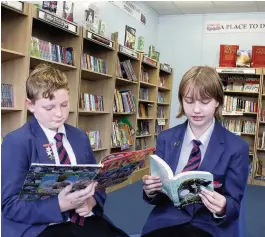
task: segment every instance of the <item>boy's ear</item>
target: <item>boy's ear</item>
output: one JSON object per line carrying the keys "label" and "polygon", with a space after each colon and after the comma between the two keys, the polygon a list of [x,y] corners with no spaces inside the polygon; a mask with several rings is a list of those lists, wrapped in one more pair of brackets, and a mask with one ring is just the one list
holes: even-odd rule
{"label": "boy's ear", "polygon": [[35,109],[34,102],[33,104],[31,100],[27,98],[25,102],[28,110],[32,113],[34,113]]}

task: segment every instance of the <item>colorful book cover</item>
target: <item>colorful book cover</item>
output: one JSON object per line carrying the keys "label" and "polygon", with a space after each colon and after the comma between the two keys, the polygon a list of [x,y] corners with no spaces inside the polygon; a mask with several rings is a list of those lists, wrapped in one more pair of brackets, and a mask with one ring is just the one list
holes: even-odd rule
{"label": "colorful book cover", "polygon": [[239,49],[239,45],[220,45],[220,54],[219,63],[219,67],[235,67],[236,65],[237,50]]}
{"label": "colorful book cover", "polygon": [[251,57],[252,55],[251,50],[237,50],[236,67],[250,67],[251,65]]}
{"label": "colorful book cover", "polygon": [[125,31],[125,35],[124,46],[129,48],[135,50],[136,38],[136,29],[133,28],[127,25],[126,24]]}
{"label": "colorful book cover", "polygon": [[213,191],[213,176],[211,173],[203,171],[190,171],[181,173],[174,175],[171,169],[166,162],[156,155],[150,155],[150,167],[152,176],[159,176],[162,183],[162,192],[166,194],[172,201],[175,207],[181,208],[187,205],[198,203],[202,203],[200,196],[198,195],[202,187],[207,189]]}
{"label": "colorful book cover", "polygon": [[252,67],[257,68],[265,67],[265,46],[252,46]]}
{"label": "colorful book cover", "polygon": [[20,193],[19,198],[21,200],[43,200],[48,198],[53,195],[58,195],[62,189],[71,184],[73,185],[72,191],[84,189],[90,182],[95,181],[99,182],[96,188],[98,190],[103,190],[108,187],[118,184],[128,179],[128,178],[136,168],[140,166],[140,162],[145,159],[146,155],[154,151],[155,147],[143,150],[137,151],[113,153],[104,157],[99,164],[66,165],[46,164],[42,164],[32,163],[28,172],[23,186]]}

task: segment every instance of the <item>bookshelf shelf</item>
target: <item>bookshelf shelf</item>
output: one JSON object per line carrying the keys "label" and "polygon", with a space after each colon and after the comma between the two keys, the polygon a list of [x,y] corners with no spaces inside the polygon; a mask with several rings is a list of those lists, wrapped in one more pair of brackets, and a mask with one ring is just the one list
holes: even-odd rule
{"label": "bookshelf shelf", "polygon": [[262,125],[265,125],[265,121],[260,121],[258,122]]}
{"label": "bookshelf shelf", "polygon": [[80,110],[79,108],[79,115],[84,116],[88,116],[93,115],[91,116],[95,115],[110,114],[109,112],[101,111],[88,111]]}
{"label": "bookshelf shelf", "polygon": [[100,148],[96,149],[93,149],[93,152],[97,152],[107,150],[109,148]]}
{"label": "bookshelf shelf", "polygon": [[258,92],[254,92],[240,91],[233,91],[225,90],[224,93],[227,94],[237,95],[244,96],[253,96],[255,97],[259,95],[259,94]]}
{"label": "bookshelf shelf", "polygon": [[40,58],[34,56],[30,56],[30,67],[33,68],[34,68],[41,63],[48,63],[52,64],[57,68],[60,70],[65,72],[66,71],[77,69],[77,67],[75,66],[70,65],[49,60]]}
{"label": "bookshelf shelf", "polygon": [[221,114],[223,115],[221,116],[257,116],[257,113],[255,112],[249,112],[235,113],[231,112],[233,113],[226,112]]}
{"label": "bookshelf shelf", "polygon": [[155,101],[147,100],[139,99],[139,102],[144,103],[155,103]]}
{"label": "bookshelf shelf", "polygon": [[18,111],[22,111],[22,109],[16,108],[2,107],[1,108],[1,114],[8,113],[17,112]]}
{"label": "bookshelf shelf", "polygon": [[147,135],[139,135],[135,137],[137,138],[142,138],[154,136],[151,134]]}
{"label": "bookshelf shelf", "polygon": [[117,86],[130,85],[134,85],[139,83],[137,82],[131,81],[123,78],[116,77],[116,84]]}
{"label": "bookshelf shelf", "polygon": [[140,86],[142,87],[153,88],[157,86],[154,84],[149,83],[141,81],[140,82]]}
{"label": "bookshelf shelf", "polygon": [[135,113],[121,112],[113,112],[113,115],[135,115]]}
{"label": "bookshelf shelf", "polygon": [[139,53],[122,45],[118,45],[118,54],[127,57],[125,58],[131,59],[135,61],[139,61],[140,60]]}
{"label": "bookshelf shelf", "polygon": [[164,106],[162,105],[167,106],[171,104],[169,103],[165,103],[157,102],[157,105],[161,105]]}
{"label": "bookshelf shelf", "polygon": [[1,49],[1,62],[4,62],[15,59],[22,57],[26,56],[25,55],[21,53],[15,51],[2,48]]}
{"label": "bookshelf shelf", "polygon": [[143,118],[141,117],[136,118],[139,120],[153,120],[155,118],[151,117]]}
{"label": "bookshelf shelf", "polygon": [[112,79],[112,75],[96,72],[85,69],[82,69],[81,74],[82,79],[90,80],[92,81],[97,80]]}
{"label": "bookshelf shelf", "polygon": [[168,118],[156,118],[156,120],[165,119],[163,120],[168,120]]}
{"label": "bookshelf shelf", "polygon": [[171,91],[171,89],[170,88],[162,87],[158,86],[158,91]]}

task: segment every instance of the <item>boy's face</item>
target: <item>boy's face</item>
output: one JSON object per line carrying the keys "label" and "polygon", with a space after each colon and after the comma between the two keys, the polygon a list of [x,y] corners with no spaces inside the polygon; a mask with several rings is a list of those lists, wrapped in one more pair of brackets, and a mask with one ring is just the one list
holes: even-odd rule
{"label": "boy's face", "polygon": [[195,99],[193,93],[189,92],[188,91],[182,100],[184,112],[188,119],[191,126],[191,127],[195,127],[199,129],[202,128],[202,129],[207,128],[211,124],[217,107],[218,107],[219,103],[213,98],[205,99],[201,99],[199,98]]}
{"label": "boy's face", "polygon": [[34,104],[29,100],[27,98],[27,104],[28,108],[34,115],[39,122],[41,124],[45,127],[52,130],[56,131],[67,119],[69,114],[69,92],[65,89],[60,89],[54,92],[54,99],[50,100],[49,98],[41,98],[36,100]]}

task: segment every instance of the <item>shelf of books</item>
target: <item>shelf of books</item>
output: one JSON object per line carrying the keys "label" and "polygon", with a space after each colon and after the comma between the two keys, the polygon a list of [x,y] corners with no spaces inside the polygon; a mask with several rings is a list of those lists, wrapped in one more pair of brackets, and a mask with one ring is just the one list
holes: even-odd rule
{"label": "shelf of books", "polygon": [[261,78],[260,90],[259,99],[259,105],[258,103],[259,108],[257,124],[256,149],[256,155],[254,161],[252,165],[253,174],[252,175],[252,184],[258,185],[265,186],[265,96],[264,98],[265,90],[265,83],[264,78],[265,68],[263,68],[263,75]]}
{"label": "shelf of books", "polygon": [[24,102],[26,98],[25,91],[25,82],[29,72],[24,68],[28,68],[28,56],[29,46],[28,44],[29,40],[30,28],[29,5],[26,3],[19,2],[15,3],[9,2],[1,3],[1,27],[2,25],[1,34],[1,70],[2,68],[1,76],[2,80],[1,85],[1,115],[2,119],[1,126],[1,137],[4,137],[8,133],[18,128],[24,124],[26,120],[26,111]]}
{"label": "shelf of books", "polygon": [[252,184],[256,183],[253,179],[255,171],[254,165],[258,164],[257,159],[259,153],[257,145],[258,138],[262,133],[259,129],[259,121],[261,106],[262,91],[263,75],[262,68],[216,68],[216,70],[219,74],[222,80],[225,95],[224,100],[224,105],[222,113],[223,117],[222,123],[225,128],[239,136],[249,144],[250,155],[249,155],[251,166],[251,170],[248,183]]}
{"label": "shelf of books", "polygon": [[[28,112],[24,102],[26,98],[25,83],[30,72],[38,65],[42,63],[51,64],[65,73],[68,79],[70,91],[70,111],[67,123],[86,131],[98,163],[106,154],[124,151],[132,151],[155,146],[155,136],[163,129],[168,128],[169,124],[170,102],[172,78],[172,69],[165,64],[160,63],[136,51],[119,44],[118,33],[113,33],[111,40],[104,37],[48,11],[28,3],[17,2],[8,4],[1,4],[2,16],[2,46],[1,50],[2,62],[1,108],[2,120],[2,137],[21,126],[33,116]],[[129,180],[108,190],[112,191],[140,179],[145,174],[149,173],[148,161],[146,157],[140,168],[136,170]],[[160,128],[156,128],[157,123]]]}

